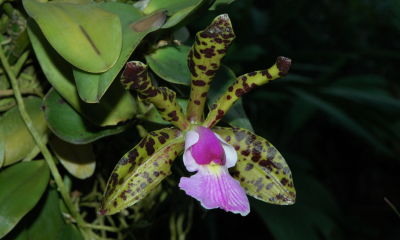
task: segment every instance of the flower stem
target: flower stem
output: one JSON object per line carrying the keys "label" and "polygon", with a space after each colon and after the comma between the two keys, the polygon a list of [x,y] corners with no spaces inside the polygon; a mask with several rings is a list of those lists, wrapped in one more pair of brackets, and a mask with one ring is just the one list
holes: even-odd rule
{"label": "flower stem", "polygon": [[46,146],[41,139],[39,134],[34,127],[31,119],[27,113],[25,107],[20,90],[19,89],[17,81],[11,69],[3,51],[2,47],[0,47],[0,56],[1,62],[9,77],[14,93],[18,106],[21,116],[34,139],[36,143],[43,155],[47,163],[63,199],[71,214],[75,219],[81,232],[84,237],[88,235],[86,224],[80,214],[76,210],[66,189],[62,179],[58,170],[54,162],[51,154]]}

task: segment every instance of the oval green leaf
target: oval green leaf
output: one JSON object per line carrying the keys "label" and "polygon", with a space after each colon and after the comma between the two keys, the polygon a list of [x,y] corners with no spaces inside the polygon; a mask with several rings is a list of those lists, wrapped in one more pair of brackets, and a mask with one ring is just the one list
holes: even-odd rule
{"label": "oval green leaf", "polygon": [[110,85],[116,77],[132,53],[141,41],[147,34],[160,28],[160,27],[165,21],[166,16],[164,11],[158,11],[150,15],[144,15],[141,11],[130,5],[124,4],[122,3],[111,2],[107,3],[104,3],[100,5],[103,9],[118,15],[121,21],[122,31],[122,47],[121,54],[116,63],[112,68],[105,72],[96,74],[83,71],[80,69],[74,68],[74,76],[79,94],[82,100],[89,103],[99,102]]}
{"label": "oval green leaf", "polygon": [[189,7],[194,6],[200,3],[202,1],[200,0],[162,0],[156,1],[152,0],[154,1],[150,1],[146,8],[142,11],[146,14],[152,13],[153,12],[159,9],[166,9],[169,16],[171,16],[177,12],[178,12]]}
{"label": "oval green leaf", "polygon": [[122,157],[109,178],[100,209],[99,214],[104,215],[109,215],[114,214],[134,204],[142,199],[163,180],[166,176],[170,174],[170,168],[173,161],[184,149],[184,139],[183,135],[179,129],[166,128],[158,131],[151,132],[136,146]]}
{"label": "oval green leaf", "polygon": [[181,1],[182,3],[175,6],[169,5],[172,3],[179,0],[172,1],[165,1],[160,4],[161,1],[151,1],[148,7],[144,11],[148,11],[156,6],[165,6],[168,11],[168,15],[172,15],[168,20],[161,28],[164,29],[172,28],[176,30],[186,25],[198,17],[204,14],[209,8],[214,1],[215,0],[208,0],[196,1],[192,0],[188,1]]}
{"label": "oval green leaf", "polygon": [[73,65],[85,71],[97,73],[106,71],[114,65],[120,55],[122,44],[122,34],[120,21],[117,15],[104,10],[95,2],[87,0],[73,1],[54,1],[43,3],[33,0],[23,0],[23,5],[29,16],[33,18],[39,24],[40,28],[53,48],[65,59]]}
{"label": "oval green leaf", "polygon": [[284,159],[274,146],[264,139],[244,129],[238,128],[213,128],[212,131],[218,134],[237,150],[238,154],[238,160],[235,166],[230,169],[234,178],[238,180],[247,194],[260,200],[270,203],[280,205],[287,205],[294,204],[296,196],[296,192],[293,183],[292,174],[287,164]]}
{"label": "oval green leaf", "polygon": [[[21,116],[19,111],[18,106],[14,106],[4,114],[0,120],[0,134],[4,143],[0,149],[0,163],[3,162],[3,166],[7,166],[20,160],[30,153],[35,147],[36,143]],[[33,125],[43,139],[48,132],[48,128],[42,111],[41,112],[42,99],[34,97],[23,100],[28,114],[33,121]],[[3,154],[1,154],[1,148],[3,148]]]}
{"label": "oval green leaf", "polygon": [[53,87],[46,95],[43,101],[43,107],[42,107],[47,124],[54,134],[65,141],[75,144],[84,144],[92,142],[103,137],[119,133],[127,129],[131,125],[130,121],[121,125],[105,127],[98,126],[92,123],[80,114],[66,102]]}
{"label": "oval green leaf", "polygon": [[38,161],[22,162],[12,166],[0,172],[0,217],[1,221],[0,228],[0,238],[7,234],[21,219],[28,212],[36,205],[47,187],[50,175],[48,167],[44,160]]}
{"label": "oval green leaf", "polygon": [[101,126],[117,125],[118,123],[126,121],[133,118],[136,112],[136,105],[135,101],[128,91],[123,88],[119,82],[111,85],[107,93],[103,98],[101,103],[97,104],[88,104],[81,100],[76,89],[72,72],[72,66],[61,57],[57,53],[49,44],[41,32],[38,25],[30,19],[28,21],[28,31],[31,42],[44,73],[47,79],[66,101],[77,111],[94,124]]}
{"label": "oval green leaf", "polygon": [[[211,109],[213,104],[221,95],[225,93],[229,86],[236,81],[236,77],[232,70],[225,66],[222,63],[214,78],[211,84],[207,97],[209,108]],[[250,122],[245,113],[242,102],[241,97],[228,111],[224,116],[222,120],[226,122],[230,125],[234,127],[239,127],[244,128],[254,133],[254,131]]]}
{"label": "oval green leaf", "polygon": [[85,179],[93,175],[96,166],[95,157],[91,143],[87,144],[80,144],[80,145],[68,143],[53,135],[49,140],[50,146],[58,159],[61,163],[68,171],[70,173],[77,178],[81,179]]}
{"label": "oval green leaf", "polygon": [[4,240],[39,240],[56,239],[60,231],[65,224],[61,213],[59,208],[61,199],[59,197],[57,190],[49,188],[51,189],[45,193],[38,203],[18,224],[10,233],[5,236]]}
{"label": "oval green leaf", "polygon": [[191,81],[190,72],[187,66],[187,57],[191,48],[183,45],[175,45],[173,46],[168,46],[160,48],[150,54],[145,56],[146,60],[150,67],[158,76],[167,81],[173,83],[186,85],[190,85]]}
{"label": "oval green leaf", "polygon": [[56,240],[83,240],[83,238],[81,234],[75,225],[71,224],[66,224],[60,231],[57,236]]}

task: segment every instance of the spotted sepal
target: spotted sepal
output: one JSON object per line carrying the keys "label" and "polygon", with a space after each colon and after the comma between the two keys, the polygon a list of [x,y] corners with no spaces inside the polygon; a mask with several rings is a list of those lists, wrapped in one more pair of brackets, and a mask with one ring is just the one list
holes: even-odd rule
{"label": "spotted sepal", "polygon": [[227,14],[223,14],[214,19],[210,26],[203,31],[197,33],[195,37],[195,42],[190,51],[187,58],[188,65],[191,75],[191,92],[188,105],[187,104],[186,116],[190,123],[203,123],[203,112],[206,98],[211,82],[215,75],[232,42],[235,37],[230,20]]}
{"label": "spotted sepal", "polygon": [[182,130],[186,130],[188,128],[189,124],[184,115],[182,108],[177,101],[175,92],[167,88],[161,87],[157,87],[153,85],[149,76],[148,75],[148,66],[141,62],[137,61],[132,61],[127,63],[127,65],[121,77],[121,81],[124,87],[129,90],[137,90],[140,101],[145,101],[154,104],[161,116],[163,120],[167,121],[171,123],[177,127]]}
{"label": "spotted sepal", "polygon": [[225,93],[219,97],[215,103],[213,103],[211,110],[208,115],[203,125],[204,127],[212,128],[226,113],[237,100],[244,94],[248,92],[257,87],[279,78],[285,77],[287,74],[291,63],[291,59],[284,57],[278,57],[276,63],[270,68],[266,70],[259,71],[255,71],[250,73],[245,74],[237,78],[233,85],[230,85]]}
{"label": "spotted sepal", "polygon": [[166,128],[149,133],[139,144],[123,156],[113,171],[108,181],[99,212],[100,215],[109,215],[114,214],[134,204],[142,199],[153,189],[167,176],[171,173],[170,168],[173,161],[184,149],[184,136],[179,129]]}
{"label": "spotted sepal", "polygon": [[285,160],[272,144],[263,138],[253,134],[247,130],[240,128],[212,128],[212,131],[220,135],[228,143],[235,148],[238,154],[238,160],[235,166],[229,170],[234,178],[238,180],[247,194],[260,200],[274,204],[281,205],[290,205],[295,203],[296,193],[293,183],[292,174]]}

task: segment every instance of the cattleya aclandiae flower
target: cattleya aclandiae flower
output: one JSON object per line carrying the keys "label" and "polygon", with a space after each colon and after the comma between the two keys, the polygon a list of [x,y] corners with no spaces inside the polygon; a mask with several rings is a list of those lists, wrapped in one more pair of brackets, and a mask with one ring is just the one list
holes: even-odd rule
{"label": "cattleya aclandiae flower", "polygon": [[184,164],[188,171],[196,173],[189,178],[184,177],[180,179],[179,187],[189,195],[200,201],[202,206],[208,209],[219,208],[246,216],[250,210],[246,194],[269,203],[283,205],[293,204],[296,196],[290,169],[281,155],[268,141],[242,128],[232,128],[214,127],[242,95],[259,86],[272,80],[286,76],[291,60],[284,57],[278,57],[277,61],[271,68],[242,75],[235,80],[212,106],[205,120],[203,116],[206,97],[213,79],[235,36],[228,16],[224,14],[217,17],[208,28],[196,34],[195,41],[188,55],[188,65],[191,76],[191,91],[186,111],[178,104],[175,92],[167,88],[154,86],[148,75],[148,65],[136,61],[128,62],[120,80],[127,90],[137,90],[139,99],[153,104],[164,120],[176,126],[151,132],[136,146],[122,157],[109,179],[99,213],[103,215],[113,214],[141,200],[169,174],[171,165],[176,157],[183,153]]}

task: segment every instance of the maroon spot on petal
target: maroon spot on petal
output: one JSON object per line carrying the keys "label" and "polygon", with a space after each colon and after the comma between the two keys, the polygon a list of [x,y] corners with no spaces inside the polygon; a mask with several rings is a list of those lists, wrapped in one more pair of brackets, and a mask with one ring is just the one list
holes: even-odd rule
{"label": "maroon spot on petal", "polygon": [[254,71],[249,73],[248,72],[248,76],[254,76],[258,73]]}
{"label": "maroon spot on petal", "polygon": [[243,182],[244,180],[245,182],[245,177],[242,177],[240,180]]}
{"label": "maroon spot on petal", "polygon": [[234,174],[235,177],[238,178],[239,178],[240,174],[240,171],[236,171]]}
{"label": "maroon spot on petal", "polygon": [[214,53],[214,49],[212,48],[206,48],[201,50],[200,49],[200,53],[204,54],[204,57],[208,58],[212,58],[212,57],[217,55]]}
{"label": "maroon spot on petal", "polygon": [[265,76],[269,79],[273,78],[272,77],[270,73],[269,74],[268,70],[265,70],[261,71],[262,76]]}
{"label": "maroon spot on petal", "polygon": [[173,121],[178,121],[179,119],[179,117],[177,116],[175,117],[174,117],[170,120]]}
{"label": "maroon spot on petal", "polygon": [[161,132],[160,133],[164,138],[169,139],[169,135],[167,133]]}
{"label": "maroon spot on petal", "polygon": [[236,90],[235,94],[237,97],[241,97],[244,93],[245,95],[245,91],[244,90],[239,88],[239,89]]}
{"label": "maroon spot on petal", "polygon": [[117,173],[113,173],[110,178],[110,186],[112,183],[113,188],[114,187],[117,185],[118,181],[118,179],[119,175]]}
{"label": "maroon spot on petal", "polygon": [[150,132],[149,135],[154,136],[158,136],[157,133],[153,132]]}
{"label": "maroon spot on petal", "polygon": [[199,100],[195,100],[194,102],[196,105],[200,105],[201,104]]}
{"label": "maroon spot on petal", "polygon": [[241,152],[242,155],[247,157],[248,155],[249,157],[250,151],[251,150],[247,149],[242,151]]}
{"label": "maroon spot on petal", "polygon": [[256,138],[256,136],[252,134],[250,135],[246,138],[245,143],[248,145],[254,142]]}
{"label": "maroon spot on petal", "polygon": [[159,135],[158,139],[161,144],[163,144],[167,141],[166,140],[164,137],[160,136]]}
{"label": "maroon spot on petal", "polygon": [[247,79],[246,75],[245,77],[244,75],[242,78],[242,82],[243,80],[245,82]]}
{"label": "maroon spot on petal", "polygon": [[202,80],[193,80],[192,82],[194,86],[205,86],[206,84],[206,82]]}
{"label": "maroon spot on petal", "polygon": [[210,76],[216,75],[214,74],[218,71],[216,70],[209,70],[205,72],[205,75]]}
{"label": "maroon spot on petal", "polygon": [[157,171],[153,171],[153,175],[156,177],[157,177],[161,174]]}
{"label": "maroon spot on petal", "polygon": [[216,109],[217,108],[217,104],[215,103],[213,103],[211,110]]}
{"label": "maroon spot on petal", "polygon": [[[199,54],[195,48],[193,48],[193,53],[195,58],[200,59],[201,59],[201,55]],[[200,52],[202,51],[201,49]]]}
{"label": "maroon spot on petal", "polygon": [[202,93],[201,97],[206,97],[208,93],[209,92],[206,92]]}
{"label": "maroon spot on petal", "polygon": [[214,38],[214,40],[216,43],[220,44],[224,41],[222,39],[218,38]]}
{"label": "maroon spot on petal", "polygon": [[207,46],[207,43],[203,41],[202,42],[201,44],[205,46]]}
{"label": "maroon spot on petal", "polygon": [[197,67],[201,70],[205,71],[207,68],[206,66],[202,65],[197,65]]}
{"label": "maroon spot on petal", "polygon": [[233,90],[233,86],[229,86],[228,89],[229,92],[232,92]]}
{"label": "maroon spot on petal", "polygon": [[116,199],[113,203],[113,206],[116,207],[117,207],[117,203]]}
{"label": "maroon spot on petal", "polygon": [[236,151],[240,149],[240,146],[239,145],[235,145],[234,147]]}
{"label": "maroon spot on petal", "polygon": [[231,139],[232,138],[228,135],[226,138],[226,140],[228,143]]}
{"label": "maroon spot on petal", "polygon": [[171,112],[167,115],[172,118],[177,116],[177,114],[175,110]]}
{"label": "maroon spot on petal", "polygon": [[216,116],[216,120],[217,120],[221,119],[224,115],[224,111],[219,109],[218,111],[218,115]]}
{"label": "maroon spot on petal", "polygon": [[148,138],[150,139],[146,142],[145,147],[146,145],[146,151],[149,156],[153,154],[155,151],[154,146],[155,142],[153,138]]}
{"label": "maroon spot on petal", "polygon": [[197,45],[200,45],[200,41],[197,35],[195,35],[195,40]]}
{"label": "maroon spot on petal", "polygon": [[155,108],[160,112],[164,112],[165,110],[165,108]]}
{"label": "maroon spot on petal", "polygon": [[136,148],[131,151],[129,153],[127,157],[128,157],[128,162],[130,163],[134,162],[139,155],[139,154]]}

